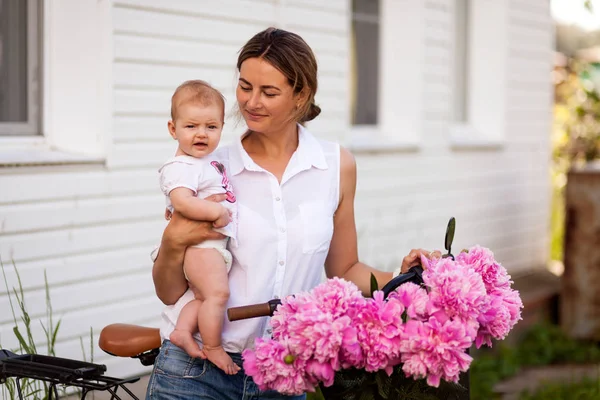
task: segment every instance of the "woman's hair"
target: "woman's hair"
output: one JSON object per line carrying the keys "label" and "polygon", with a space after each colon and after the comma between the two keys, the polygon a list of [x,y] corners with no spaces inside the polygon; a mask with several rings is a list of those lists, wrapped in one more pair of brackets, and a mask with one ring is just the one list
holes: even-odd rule
{"label": "woman's hair", "polygon": [[295,120],[301,123],[312,120],[320,114],[321,110],[314,102],[315,95],[318,87],[317,76],[317,63],[313,51],[304,40],[297,34],[280,29],[270,27],[252,37],[243,47],[240,52],[237,63],[238,72],[243,62],[250,58],[262,58],[268,62],[285,76],[292,87],[295,94],[305,91],[308,100],[296,111]]}

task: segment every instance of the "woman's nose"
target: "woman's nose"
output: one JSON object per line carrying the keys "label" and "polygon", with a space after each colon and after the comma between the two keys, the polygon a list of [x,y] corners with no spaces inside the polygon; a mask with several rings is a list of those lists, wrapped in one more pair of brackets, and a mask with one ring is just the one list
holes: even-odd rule
{"label": "woman's nose", "polygon": [[250,96],[247,103],[249,109],[255,109],[259,108],[260,104],[260,92],[257,92],[253,91],[250,95]]}

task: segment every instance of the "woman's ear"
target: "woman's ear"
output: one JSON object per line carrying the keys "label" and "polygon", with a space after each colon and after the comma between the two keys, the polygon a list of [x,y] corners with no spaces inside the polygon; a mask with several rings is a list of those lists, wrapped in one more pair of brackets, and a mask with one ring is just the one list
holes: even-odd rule
{"label": "woman's ear", "polygon": [[306,88],[299,92],[296,96],[296,109],[299,109],[305,106],[305,105],[308,100],[308,91]]}

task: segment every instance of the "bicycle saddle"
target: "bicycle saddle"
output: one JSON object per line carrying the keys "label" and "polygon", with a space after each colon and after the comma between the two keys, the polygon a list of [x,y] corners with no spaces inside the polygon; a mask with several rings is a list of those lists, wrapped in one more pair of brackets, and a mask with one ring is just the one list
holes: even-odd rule
{"label": "bicycle saddle", "polygon": [[99,343],[99,347],[104,351],[114,356],[127,357],[135,357],[143,353],[159,348],[161,345],[160,329],[127,324],[117,323],[104,327],[100,334]]}

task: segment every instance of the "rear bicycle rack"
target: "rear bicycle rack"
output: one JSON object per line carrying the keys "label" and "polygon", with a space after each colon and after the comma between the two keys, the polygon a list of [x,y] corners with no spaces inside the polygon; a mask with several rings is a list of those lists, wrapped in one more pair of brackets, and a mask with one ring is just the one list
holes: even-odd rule
{"label": "rear bicycle rack", "polygon": [[10,377],[15,379],[19,399],[23,399],[20,379],[26,378],[49,382],[49,393],[48,400],[58,399],[58,385],[78,387],[82,392],[81,399],[85,399],[87,393],[94,390],[101,391],[108,391],[111,395],[111,399],[123,400],[117,393],[119,387],[132,399],[139,400],[125,385],[139,380],[139,378],[121,379],[105,376],[106,366],[104,365],[56,357],[33,354],[19,355],[0,348],[0,384],[5,383]]}

